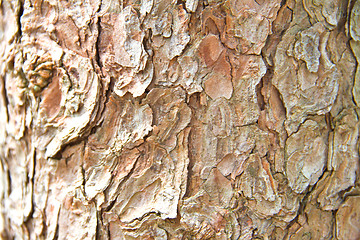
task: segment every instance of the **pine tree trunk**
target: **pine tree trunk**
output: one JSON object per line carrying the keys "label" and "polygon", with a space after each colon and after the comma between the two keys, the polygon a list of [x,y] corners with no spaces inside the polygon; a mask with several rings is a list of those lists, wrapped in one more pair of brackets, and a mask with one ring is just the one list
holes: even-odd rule
{"label": "pine tree trunk", "polygon": [[0,194],[1,209],[0,228],[2,239],[360,239],[359,123],[360,89],[360,74],[357,61],[360,57],[360,0],[134,0],[2,0],[0,15],[0,142]]}

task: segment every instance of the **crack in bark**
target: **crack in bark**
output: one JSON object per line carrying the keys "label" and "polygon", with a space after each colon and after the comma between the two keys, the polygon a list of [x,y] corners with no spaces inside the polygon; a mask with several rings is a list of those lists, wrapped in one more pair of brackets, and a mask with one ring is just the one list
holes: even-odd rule
{"label": "crack in bark", "polygon": [[25,4],[21,1],[23,0],[18,0],[19,7],[17,11],[17,19],[18,31],[17,35],[18,33],[18,39],[19,43],[21,41],[22,33],[21,17],[22,17],[24,11],[23,4]]}
{"label": "crack in bark", "polygon": [[2,86],[1,93],[4,103],[6,111],[6,121],[9,122],[10,118],[9,120],[10,115],[8,105],[9,107],[9,102],[6,86],[6,76],[2,77],[1,78]]}
{"label": "crack in bark", "polygon": [[[286,230],[289,231],[290,228],[296,223],[298,223],[299,216],[303,214],[304,214],[305,208],[311,195],[316,188],[318,184],[325,176],[326,179],[327,175],[326,174],[330,172],[326,169],[328,168],[326,166],[318,180],[315,184],[311,186],[309,185],[307,188],[306,192],[302,194],[304,195],[301,201],[300,202],[300,206],[298,210],[295,218],[287,225]],[[285,236],[287,237],[292,237],[287,235],[290,233],[288,231]],[[313,200],[312,198],[311,200]],[[301,225],[300,223],[299,225]]]}
{"label": "crack in bark", "polygon": [[97,27],[98,33],[95,45],[96,52],[95,56],[95,60],[98,65],[100,68],[101,74],[102,72],[102,66],[100,58],[100,53],[99,46],[101,31],[101,16],[99,16],[100,12],[101,12],[102,0],[100,0],[99,7],[97,11],[96,10],[97,18]]}
{"label": "crack in bark", "polygon": [[[141,155],[136,158],[135,162],[130,170],[127,174],[127,175],[123,177],[121,181],[117,187],[116,192],[118,192],[128,179],[130,179],[131,176],[134,172],[137,166],[139,158],[141,157]],[[110,203],[106,208],[102,208],[101,212],[110,212],[113,207],[114,207],[116,202],[119,195],[116,195],[115,199],[110,201]],[[111,179],[111,180],[109,184],[105,190],[104,189],[104,193],[114,182],[114,178],[112,174]],[[139,151],[140,153],[144,154],[143,152]]]}

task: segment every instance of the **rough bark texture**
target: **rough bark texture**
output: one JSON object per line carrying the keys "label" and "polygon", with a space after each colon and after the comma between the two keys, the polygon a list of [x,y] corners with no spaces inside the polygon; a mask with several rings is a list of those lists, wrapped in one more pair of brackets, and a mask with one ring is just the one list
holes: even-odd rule
{"label": "rough bark texture", "polygon": [[360,103],[360,0],[156,0],[1,0],[0,5],[0,142],[0,200],[1,204],[0,231],[3,239],[300,239],[360,239],[359,123]]}

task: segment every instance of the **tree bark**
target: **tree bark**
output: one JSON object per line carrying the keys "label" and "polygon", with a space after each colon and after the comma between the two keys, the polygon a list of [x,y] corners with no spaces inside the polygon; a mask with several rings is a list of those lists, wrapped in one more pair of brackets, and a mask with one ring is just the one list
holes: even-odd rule
{"label": "tree bark", "polygon": [[225,0],[87,0],[83,1],[37,0],[2,0],[0,4],[0,95],[0,156],[1,160],[0,177],[0,231],[3,239],[360,239],[359,133],[360,74],[357,61],[360,57],[360,0]]}

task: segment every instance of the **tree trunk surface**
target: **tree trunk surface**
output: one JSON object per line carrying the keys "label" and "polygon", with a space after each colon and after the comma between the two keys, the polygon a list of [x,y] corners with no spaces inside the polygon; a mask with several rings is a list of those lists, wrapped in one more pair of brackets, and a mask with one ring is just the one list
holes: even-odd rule
{"label": "tree trunk surface", "polygon": [[2,239],[345,239],[360,239],[359,123],[360,105],[360,71],[357,62],[360,58],[360,1],[351,0],[73,0],[1,0],[0,5],[0,159],[0,230]]}

